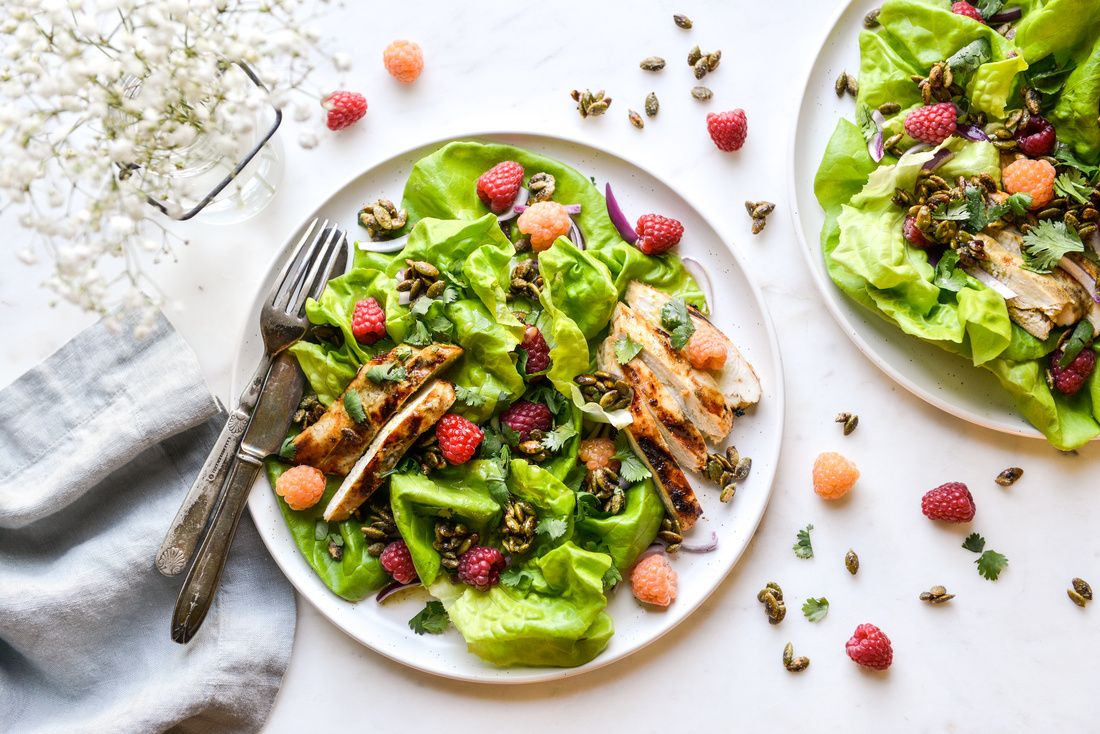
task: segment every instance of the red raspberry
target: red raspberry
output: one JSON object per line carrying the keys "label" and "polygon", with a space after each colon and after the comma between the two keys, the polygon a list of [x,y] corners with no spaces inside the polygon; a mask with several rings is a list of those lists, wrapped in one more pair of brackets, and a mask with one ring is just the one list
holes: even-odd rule
{"label": "red raspberry", "polygon": [[893,653],[890,640],[877,626],[867,623],[859,625],[852,636],[846,644],[846,651],[849,657],[859,665],[877,670],[884,670],[891,665]]}
{"label": "red raspberry", "polygon": [[1052,154],[1057,141],[1056,128],[1047,120],[1041,116],[1036,115],[1029,118],[1026,124],[1017,129],[1015,136],[1021,151],[1026,155],[1032,158],[1039,158]]}
{"label": "red raspberry", "polygon": [[316,505],[323,495],[326,487],[326,481],[322,472],[314,467],[305,465],[300,465],[292,467],[279,476],[275,484],[275,490],[292,510],[300,511]]}
{"label": "red raspberry", "polygon": [[476,191],[480,200],[488,206],[495,213],[500,214],[506,211],[513,203],[523,182],[524,170],[519,163],[512,161],[504,161],[494,166],[479,177],[476,186]]}
{"label": "red raspberry", "polygon": [[1056,168],[1045,160],[1033,160],[1021,157],[1002,169],[1002,180],[1006,191],[1011,194],[1016,193],[1026,193],[1032,197],[1031,210],[1037,210],[1043,208],[1054,198],[1054,182],[1057,176]]}
{"label": "red raspberry", "polygon": [[482,591],[486,591],[499,582],[500,572],[507,566],[504,557],[500,550],[490,547],[476,546],[460,556],[457,571],[459,580]]}
{"label": "red raspberry", "polygon": [[501,422],[518,433],[521,441],[526,440],[532,430],[549,431],[553,424],[553,416],[549,408],[544,404],[522,400],[513,404],[500,415]]}
{"label": "red raspberry", "polygon": [[368,345],[375,343],[387,335],[385,323],[386,319],[384,311],[376,299],[370,297],[358,301],[355,305],[352,318],[352,332],[357,342]]}
{"label": "red raspberry", "polygon": [[325,97],[320,104],[327,111],[326,124],[329,129],[335,131],[348,127],[364,117],[367,111],[367,101],[364,96],[358,93],[346,91],[336,91]]}
{"label": "red raspberry", "polygon": [[921,504],[923,514],[930,519],[954,523],[966,523],[972,520],[975,514],[976,508],[972,495],[965,484],[957,482],[949,482],[927,492],[922,498]]}
{"label": "red raspberry", "polygon": [[956,132],[958,115],[956,106],[951,101],[925,106],[912,110],[905,119],[904,126],[906,133],[911,137],[921,142],[935,146],[944,142]]}
{"label": "red raspberry", "polygon": [[443,456],[452,464],[462,464],[472,458],[478,447],[483,437],[483,431],[467,419],[457,414],[447,414],[440,419],[436,429],[437,438]]}
{"label": "red raspberry", "polygon": [[656,214],[646,214],[639,218],[636,225],[638,239],[635,244],[645,255],[660,255],[679,243],[684,231],[684,227],[679,221]]}
{"label": "red raspberry", "polygon": [[981,13],[972,5],[968,2],[962,1],[954,3],[951,7],[951,12],[955,14],[971,18],[985,25],[985,20]]}
{"label": "red raspberry", "polygon": [[1096,354],[1091,348],[1086,347],[1064,368],[1059,367],[1059,363],[1064,351],[1060,348],[1051,354],[1050,371],[1050,377],[1055,389],[1064,394],[1070,396],[1075,395],[1085,384],[1094,371],[1096,364]]}
{"label": "red raspberry", "polygon": [[664,607],[668,607],[677,596],[678,577],[664,553],[656,553],[644,558],[636,564],[631,574],[631,583],[634,596],[643,603]]}
{"label": "red raspberry", "polygon": [[524,338],[519,347],[527,352],[527,357],[525,369],[527,375],[545,371],[550,365],[550,352],[548,344],[538,328],[534,326],[528,325],[525,330]]}
{"label": "red raspberry", "polygon": [[932,245],[926,238],[923,233],[916,225],[916,218],[912,216],[907,216],[904,222],[903,231],[904,237],[910,244],[919,249],[926,249]]}
{"label": "red raspberry", "polygon": [[743,109],[734,110],[718,113],[709,113],[706,119],[708,132],[715,145],[721,150],[727,152],[739,150],[744,144],[747,134],[747,116]]}
{"label": "red raspberry", "polygon": [[398,583],[409,584],[417,578],[417,573],[414,566],[410,551],[404,540],[397,540],[387,545],[378,559],[383,567]]}
{"label": "red raspberry", "polygon": [[424,62],[422,48],[414,42],[405,40],[397,40],[389,44],[384,51],[383,58],[385,68],[394,78],[403,84],[411,84],[417,79],[423,70]]}

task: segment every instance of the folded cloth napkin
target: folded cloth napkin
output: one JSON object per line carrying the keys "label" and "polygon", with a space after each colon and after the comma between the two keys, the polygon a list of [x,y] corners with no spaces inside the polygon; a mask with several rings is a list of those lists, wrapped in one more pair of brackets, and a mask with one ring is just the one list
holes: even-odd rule
{"label": "folded cloth napkin", "polygon": [[200,632],[188,646],[170,639],[170,618],[182,578],[164,578],[154,568],[154,556],[172,518],[217,435],[224,417],[204,382],[192,351],[161,315],[149,335],[135,338],[130,319],[113,329],[103,322],[86,330],[50,358],[0,392],[0,732],[254,732],[263,725],[283,676],[293,643],[295,612],[293,592],[266,552],[249,517],[243,518],[214,604]]}

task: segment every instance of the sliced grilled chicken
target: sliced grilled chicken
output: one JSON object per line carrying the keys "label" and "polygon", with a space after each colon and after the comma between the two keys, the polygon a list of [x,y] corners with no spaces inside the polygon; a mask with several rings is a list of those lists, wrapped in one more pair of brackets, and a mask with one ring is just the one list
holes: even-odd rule
{"label": "sliced grilled chicken", "polygon": [[[1100,288],[1100,266],[1080,254],[1073,253],[1066,256],[1089,275]],[[1096,333],[1100,333],[1100,304],[1093,300],[1086,318],[1090,321]],[[1090,247],[1090,244],[1086,243],[1086,247]]]}
{"label": "sliced grilled chicken", "polygon": [[384,424],[363,454],[350,471],[324,511],[324,519],[328,521],[341,521],[346,519],[378,489],[387,473],[395,467],[412,444],[441,418],[455,401],[455,391],[451,382],[435,379],[401,408],[394,417]]}
{"label": "sliced grilled chicken", "polygon": [[987,257],[979,262],[981,267],[1014,291],[1017,296],[1005,300],[1010,317],[1027,332],[1040,339],[1046,339],[1054,327],[1072,325],[1089,313],[1093,305],[1088,293],[1081,284],[1057,267],[1049,274],[1034,273],[1023,268],[1022,235],[1015,228],[1005,228],[992,235],[978,234],[974,237],[983,243]]}
{"label": "sliced grilled chicken", "polygon": [[701,432],[716,443],[722,442],[732,429],[733,413],[714,378],[707,373],[694,369],[680,351],[672,349],[667,334],[654,323],[640,316],[624,303],[618,303],[613,314],[611,333],[612,341],[626,335],[643,347],[640,357],[685,409],[685,413]]}
{"label": "sliced grilled chicken", "polygon": [[[460,346],[432,344],[421,349],[413,349],[408,359],[400,360],[394,350],[374,358],[362,366],[339,400],[334,401],[322,417],[293,439],[295,463],[312,465],[326,473],[345,475],[349,473],[384,423],[430,379],[451,365],[464,352]],[[404,367],[406,373],[404,379],[373,381],[369,375],[375,367],[388,368]],[[365,415],[365,421],[357,422],[348,414],[345,397],[352,390],[357,394]]]}
{"label": "sliced grilled chicken", "polygon": [[[710,322],[701,312],[689,305],[688,309],[697,332],[718,338],[726,346],[727,358],[720,385],[731,407],[735,409],[749,407],[758,403],[762,394],[760,382],[752,366],[727,336]],[[638,281],[633,281],[627,288],[625,298],[628,305],[638,314],[659,327],[661,321],[661,311],[672,297]]]}
{"label": "sliced grilled chicken", "polygon": [[[670,517],[674,520],[681,531],[688,531],[702,514],[702,509],[687,478],[673,456],[671,449],[639,390],[635,390],[630,409],[633,421],[625,430],[634,451],[649,469]],[[619,376],[624,376],[613,354],[612,339],[607,339],[600,347],[597,358],[600,369]]]}
{"label": "sliced grilled chicken", "polygon": [[[703,471],[707,457],[707,448],[703,436],[686,416],[680,403],[665,389],[651,369],[638,357],[620,367],[625,379],[640,397],[660,428],[675,458],[683,465],[695,471]],[[610,340],[605,340],[605,344],[610,344]]]}

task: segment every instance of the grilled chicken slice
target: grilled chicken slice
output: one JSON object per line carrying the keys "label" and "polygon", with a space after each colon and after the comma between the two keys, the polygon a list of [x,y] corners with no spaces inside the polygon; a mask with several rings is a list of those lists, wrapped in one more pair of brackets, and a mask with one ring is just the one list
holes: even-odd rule
{"label": "grilled chicken slice", "polygon": [[684,408],[688,418],[705,435],[718,444],[722,442],[732,429],[733,413],[717,383],[710,374],[694,369],[683,354],[671,347],[668,336],[658,325],[640,316],[624,303],[618,303],[612,317],[611,340],[626,336],[643,347],[640,357]]}
{"label": "grilled chicken slice", "polygon": [[[402,362],[395,353],[397,349],[376,357],[363,365],[340,399],[334,401],[322,417],[294,438],[294,462],[311,465],[326,473],[347,475],[385,422],[430,379],[451,365],[464,352],[460,346],[432,344],[421,349],[416,349]],[[403,366],[407,374],[402,380],[374,382],[368,375],[373,367],[387,367]],[[365,421],[358,423],[350,417],[345,406],[345,396],[351,391],[357,393],[365,415]]]}
{"label": "grilled chicken slice", "polygon": [[[652,370],[638,357],[620,367],[625,379],[642,399],[646,407],[659,426],[675,458],[683,465],[695,471],[703,471],[707,458],[707,448],[703,436],[687,417],[678,401],[668,393]],[[611,343],[605,339],[605,344]]]}
{"label": "grilled chicken slice", "polygon": [[979,262],[981,267],[1014,291],[1016,296],[1006,300],[1010,318],[1027,332],[1040,339],[1046,339],[1054,327],[1072,325],[1090,313],[1093,304],[1086,289],[1073,278],[1057,267],[1049,274],[1034,273],[1023,268],[1022,235],[1015,228],[1005,228],[992,235],[980,234],[974,235],[984,246],[987,257]]}
{"label": "grilled chicken slice", "polygon": [[410,400],[378,432],[365,452],[350,471],[324,511],[325,521],[341,521],[346,519],[373,494],[382,483],[385,475],[395,467],[412,444],[441,418],[455,401],[455,391],[452,383],[442,380],[434,380]]}
{"label": "grilled chicken slice", "polygon": [[[650,471],[668,512],[680,531],[688,531],[702,514],[702,508],[681,468],[677,463],[657,421],[653,417],[641,392],[635,388],[633,399],[629,409],[632,416],[632,423],[625,430],[634,452],[641,458]],[[615,375],[624,376],[613,354],[612,339],[607,339],[599,349],[597,359],[601,369]]]}
{"label": "grilled chicken slice", "polygon": [[[727,363],[722,373],[721,386],[731,407],[735,409],[751,407],[761,400],[761,384],[752,366],[727,336],[710,322],[701,312],[689,305],[688,309],[697,333],[715,337],[725,345],[727,354]],[[669,295],[638,281],[634,281],[628,286],[625,296],[626,303],[637,313],[658,326],[661,322],[661,311],[671,298]]]}
{"label": "grilled chicken slice", "polygon": [[[1073,253],[1066,256],[1082,269],[1100,286],[1100,266],[1080,254]],[[1092,325],[1095,333],[1100,333],[1100,303],[1092,301],[1089,311],[1086,317]],[[1086,242],[1086,247],[1091,246]]]}

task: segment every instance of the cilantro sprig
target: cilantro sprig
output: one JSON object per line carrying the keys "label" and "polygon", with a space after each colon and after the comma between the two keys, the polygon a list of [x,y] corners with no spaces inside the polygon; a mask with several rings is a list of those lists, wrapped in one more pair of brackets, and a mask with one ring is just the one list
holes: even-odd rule
{"label": "cilantro sprig", "polygon": [[829,603],[827,598],[823,597],[815,599],[811,597],[806,600],[802,607],[802,611],[804,615],[810,622],[815,623],[824,619],[828,612],[829,608]]}
{"label": "cilantro sprig", "polygon": [[614,344],[616,359],[619,364],[626,364],[635,358],[642,351],[642,345],[636,342],[628,336],[624,335],[619,337]]}
{"label": "cilantro sprig", "polygon": [[809,524],[803,529],[798,531],[795,542],[792,548],[795,554],[798,558],[805,559],[813,558],[814,554],[811,537],[811,533],[813,529],[813,525]]}
{"label": "cilantro sprig", "polygon": [[1005,555],[993,550],[985,550],[986,539],[977,533],[973,533],[964,540],[962,547],[967,550],[980,555],[975,561],[979,574],[989,580],[994,581],[998,579],[1000,574],[1007,566],[1009,561]]}
{"label": "cilantro sprig", "polygon": [[619,460],[621,464],[619,474],[624,479],[631,484],[639,482],[651,477],[650,471],[638,456],[632,451],[625,449],[618,451],[615,455],[615,459]]}
{"label": "cilantro sprig", "polygon": [[1036,273],[1050,273],[1053,269],[1066,254],[1084,252],[1084,246],[1079,236],[1062,221],[1042,220],[1023,236],[1023,247],[1025,259],[1024,267]]}
{"label": "cilantro sprig", "polygon": [[661,312],[661,324],[669,333],[672,347],[678,350],[683,349],[695,331],[695,326],[683,298],[673,298],[665,304]]}
{"label": "cilantro sprig", "polygon": [[428,601],[424,608],[409,620],[409,626],[417,635],[430,634],[442,634],[450,625],[450,618],[441,601]]}

